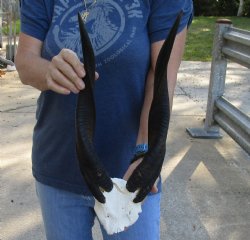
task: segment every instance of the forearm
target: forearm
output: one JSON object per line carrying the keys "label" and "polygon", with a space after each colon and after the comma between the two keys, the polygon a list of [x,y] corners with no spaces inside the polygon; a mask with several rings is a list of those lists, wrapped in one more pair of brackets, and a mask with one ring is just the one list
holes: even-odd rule
{"label": "forearm", "polygon": [[50,62],[46,60],[41,57],[41,51],[43,42],[30,36],[23,33],[20,33],[18,46],[17,53],[15,57],[15,64],[21,80],[23,84],[30,85],[42,91],[48,89],[46,81],[46,75]]}
{"label": "forearm", "polygon": [[[145,89],[145,94],[144,101],[141,113],[140,121],[140,125],[136,144],[147,143],[148,141],[148,121],[149,113],[153,97],[154,77],[154,71],[152,67],[149,71],[146,82]],[[172,75],[169,79],[168,84],[169,99],[170,105],[170,112],[171,112],[175,87],[176,85],[176,75]]]}
{"label": "forearm", "polygon": [[153,96],[153,90],[154,76],[153,71],[151,68],[150,70],[147,77],[145,87],[145,93],[143,106],[141,112],[140,121],[140,125],[137,140],[136,144],[139,145],[137,144],[147,143],[148,141],[148,120],[149,112]]}
{"label": "forearm", "polygon": [[[145,95],[144,102],[141,113],[140,124],[137,140],[137,144],[146,143],[148,142],[148,120],[149,112],[153,97],[153,93],[154,73],[156,62],[158,55],[164,41],[158,41],[160,42],[153,43],[151,49],[151,67],[148,74],[146,82],[145,91]],[[172,110],[173,98],[176,85],[178,69],[179,69],[184,50],[184,46],[186,37],[187,29],[185,29],[177,35],[175,41],[167,68],[167,77],[166,81],[168,81],[169,104],[170,108],[170,114]]]}
{"label": "forearm", "polygon": [[46,80],[46,74],[48,71],[48,69],[50,62],[46,60],[35,54],[26,52],[25,54],[18,54],[15,60],[16,64],[16,67],[18,71],[20,79],[21,80],[23,84],[29,85],[41,91],[48,90],[48,88]]}

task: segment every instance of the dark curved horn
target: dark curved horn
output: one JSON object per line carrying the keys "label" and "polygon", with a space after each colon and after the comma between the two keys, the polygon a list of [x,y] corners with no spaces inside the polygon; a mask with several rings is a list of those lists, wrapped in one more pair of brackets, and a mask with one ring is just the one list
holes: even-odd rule
{"label": "dark curved horn", "polygon": [[180,20],[183,14],[184,13],[180,12],[172,28],[159,53],[156,64],[155,70],[154,87],[154,91],[152,103],[150,110],[149,117],[148,133],[149,143],[149,150],[145,157],[152,154],[152,158],[154,157],[154,153],[159,152],[163,148],[164,148],[167,136],[170,117],[170,108],[168,88],[167,73],[167,67],[170,57],[173,46],[177,32]]}
{"label": "dark curved horn", "polygon": [[83,23],[81,19],[81,15],[78,13],[79,28],[81,36],[82,47],[82,51],[84,56],[84,66],[86,74],[83,80],[85,84],[85,89],[80,92],[78,97],[76,117],[77,122],[77,128],[80,132],[82,137],[86,137],[92,144],[95,127],[96,116],[95,107],[95,102],[93,92],[95,82],[95,57],[93,49],[90,40],[86,31]]}
{"label": "dark curved horn", "polygon": [[[86,31],[80,14],[78,14],[79,28],[81,36],[82,46],[82,50],[84,57],[84,64],[86,75],[83,80],[85,84],[85,89],[79,92],[77,104],[76,119],[77,141],[78,156],[79,160],[83,158],[88,158],[97,160],[98,158],[95,152],[93,145],[93,140],[95,127],[96,115],[95,108],[95,104],[93,92],[95,77],[95,59],[93,49],[90,40]],[[81,161],[80,166],[81,168]]]}
{"label": "dark curved horn", "polygon": [[105,198],[100,189],[107,191],[111,191],[113,186],[112,182],[101,163],[94,148],[93,141],[95,129],[96,118],[94,94],[95,70],[95,58],[92,46],[90,40],[86,31],[80,14],[78,13],[79,30],[80,30],[82,45],[82,49],[84,57],[84,66],[86,73],[86,75],[83,80],[85,84],[85,89],[80,91],[78,96],[76,112],[76,147],[77,155],[81,172],[90,190],[94,196],[98,201],[103,203],[105,202]]}
{"label": "dark curved horn", "polygon": [[136,203],[143,200],[151,190],[156,180],[159,176],[162,168],[166,150],[166,140],[168,131],[170,116],[170,109],[168,88],[167,75],[167,68],[179,24],[182,15],[182,11],[178,16],[172,28],[159,53],[156,64],[155,71],[154,81],[153,98],[149,113],[148,126],[148,143],[149,147],[148,151],[144,156],[143,160],[134,171],[128,180],[126,187],[130,192],[134,192],[138,189],[140,189],[133,201]]}

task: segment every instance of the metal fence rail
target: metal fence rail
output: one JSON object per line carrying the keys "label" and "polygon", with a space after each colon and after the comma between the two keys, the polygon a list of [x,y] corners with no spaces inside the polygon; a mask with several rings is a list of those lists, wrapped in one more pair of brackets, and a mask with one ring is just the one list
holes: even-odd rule
{"label": "metal fence rail", "polygon": [[250,68],[250,32],[232,27],[232,21],[225,19],[221,20],[217,20],[213,46],[213,56],[212,61],[208,96],[206,117],[205,121],[204,128],[187,128],[187,132],[194,138],[221,138],[222,136],[219,131],[220,127],[226,132],[250,155],[250,118],[234,106],[223,97],[225,87],[225,83],[227,66],[227,60],[230,60],[248,68]]}
{"label": "metal fence rail", "polygon": [[228,32],[224,34],[224,45],[222,49],[222,52],[226,58],[238,63],[248,68],[250,68],[250,36],[249,31],[246,31],[235,28],[232,27]]}

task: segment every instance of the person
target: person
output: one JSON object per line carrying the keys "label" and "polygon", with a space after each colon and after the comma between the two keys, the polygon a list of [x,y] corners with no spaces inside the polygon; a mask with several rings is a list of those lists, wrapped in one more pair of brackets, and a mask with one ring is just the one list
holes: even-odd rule
{"label": "person", "polygon": [[[82,15],[95,53],[96,63],[95,99],[96,107],[96,123],[94,141],[94,146],[99,157],[110,177],[129,179],[134,170],[143,159],[139,159],[130,164],[135,152],[146,146],[148,139],[148,116],[153,93],[154,71],[158,54],[178,14],[182,10],[183,14],[173,48],[168,67],[168,85],[170,105],[172,104],[177,75],[184,49],[185,40],[188,26],[192,20],[193,8],[192,0],[130,0],[126,1],[100,0],[74,0],[70,1],[60,0],[21,0],[21,30],[15,62],[22,83],[27,84],[41,91],[37,104],[36,121],[33,136],[32,159],[32,171],[35,179],[37,193],[41,207],[47,240],[92,240],[92,229],[95,217],[94,206],[94,200],[80,172],[77,160],[75,145],[75,117],[77,94],[86,88],[82,79],[85,75],[77,17],[78,11]],[[110,235],[101,227],[104,240],[121,239],[142,240],[155,240],[160,239],[160,210],[161,184],[159,180],[152,189],[152,193],[144,200],[142,212],[137,222],[126,230],[118,234]]]}

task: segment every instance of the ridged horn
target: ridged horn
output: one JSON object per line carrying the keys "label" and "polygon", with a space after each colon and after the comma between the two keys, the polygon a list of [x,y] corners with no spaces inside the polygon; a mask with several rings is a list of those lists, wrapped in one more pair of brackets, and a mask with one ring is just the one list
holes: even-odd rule
{"label": "ridged horn", "polygon": [[77,155],[81,172],[90,190],[96,199],[100,202],[105,203],[105,198],[103,194],[102,195],[102,190],[108,191],[108,192],[112,190],[113,184],[111,180],[105,170],[98,157],[93,144],[96,120],[96,113],[94,95],[95,69],[95,58],[93,49],[87,32],[85,29],[83,21],[80,14],[78,12],[78,19],[82,45],[82,50],[84,58],[84,66],[86,74],[83,80],[85,84],[85,88],[79,92],[77,103],[76,114],[76,147]]}
{"label": "ridged horn", "polygon": [[153,98],[150,110],[149,117],[148,133],[149,145],[149,150],[147,155],[151,155],[153,152],[157,152],[165,144],[167,136],[170,117],[170,107],[168,87],[167,74],[167,68],[173,46],[177,32],[178,28],[183,12],[181,11],[178,16],[172,28],[159,53],[157,60],[155,69],[154,84],[154,89]]}
{"label": "ridged horn", "polygon": [[163,163],[166,150],[166,140],[168,131],[170,116],[170,109],[168,88],[167,75],[167,68],[173,46],[182,14],[182,12],[180,12],[172,28],[159,53],[157,60],[155,69],[154,84],[152,103],[150,107],[148,123],[148,140],[149,148],[142,161],[136,168],[129,178],[126,186],[129,192],[134,192],[139,190],[134,200],[135,203],[140,202],[144,199],[151,190],[160,173]]}

